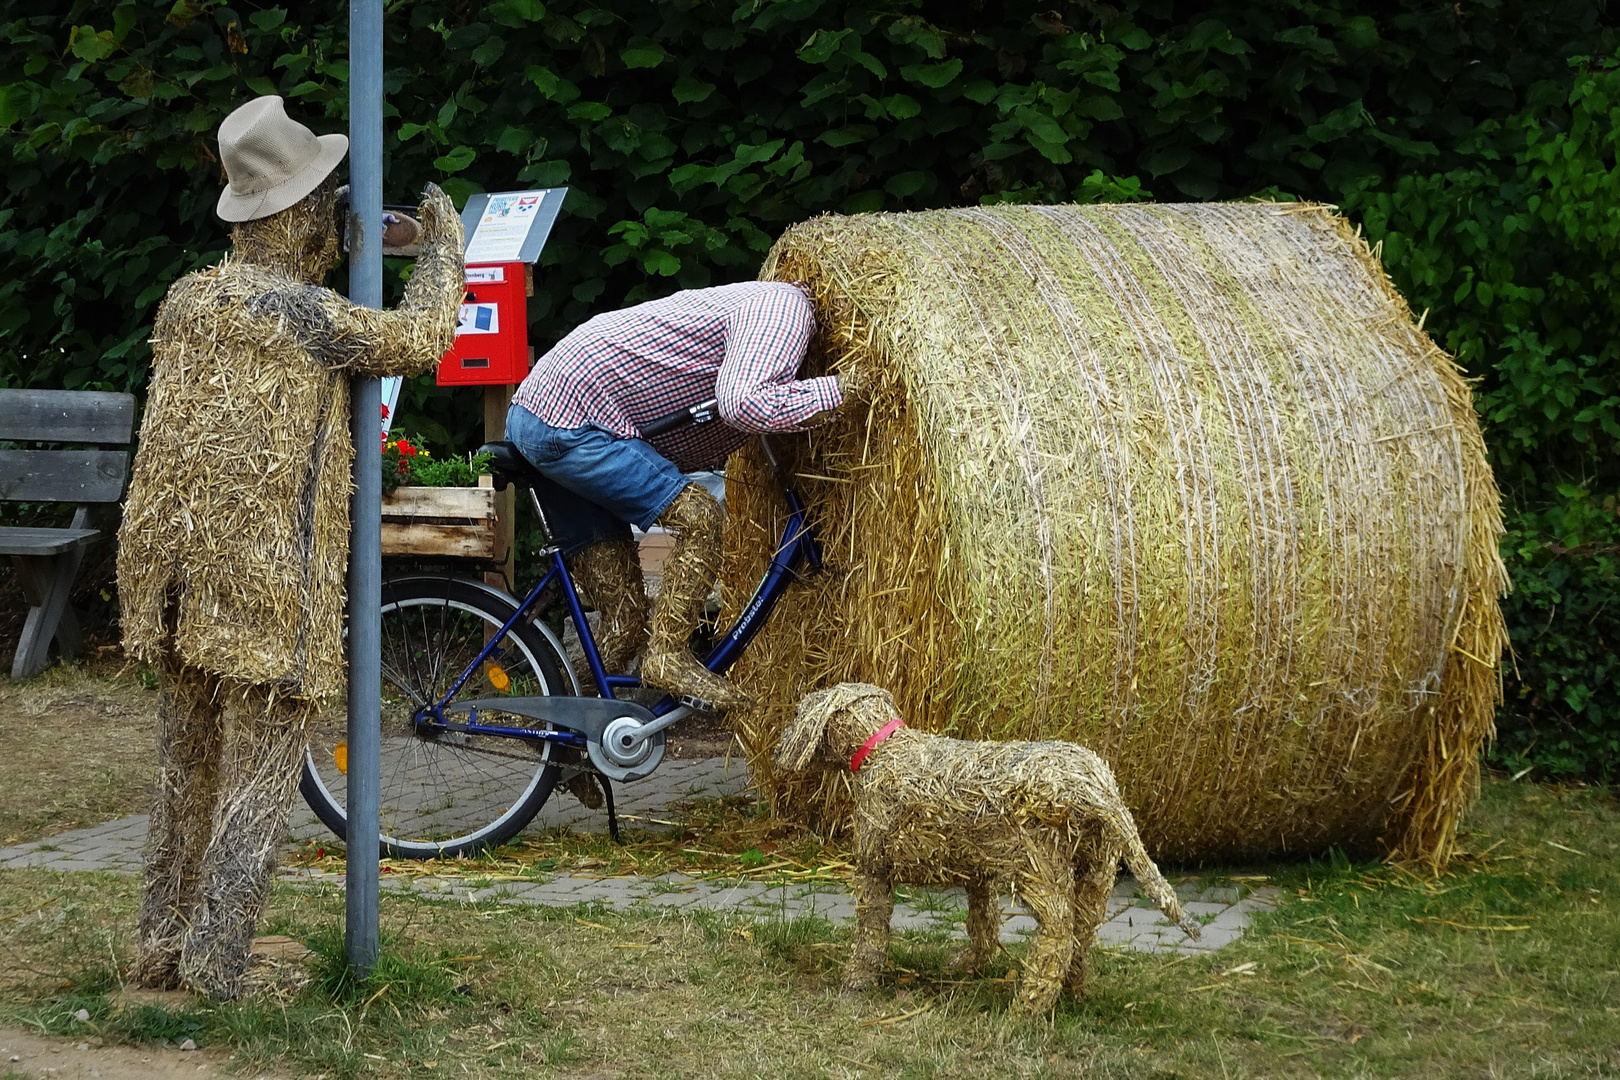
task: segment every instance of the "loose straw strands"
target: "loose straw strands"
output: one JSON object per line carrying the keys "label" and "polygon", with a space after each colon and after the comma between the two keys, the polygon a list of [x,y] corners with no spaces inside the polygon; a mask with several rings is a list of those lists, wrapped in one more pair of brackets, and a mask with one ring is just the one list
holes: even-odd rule
{"label": "loose straw strands", "polygon": [[[847,816],[845,782],[834,776],[810,783],[773,776],[768,755],[803,692],[844,680],[885,685],[914,725],[967,738],[1074,739],[1108,760],[1155,856],[1173,858],[1237,856],[1372,842],[1434,869],[1449,856],[1455,822],[1476,788],[1478,747],[1490,734],[1504,633],[1497,601],[1507,582],[1496,551],[1501,515],[1466,383],[1422,332],[1366,247],[1328,210],[1211,203],[1203,206],[1003,207],[813,220],[788,230],[761,276],[807,283],[821,323],[809,363],[816,371],[866,364],[876,387],[869,402],[780,450],[781,465],[810,501],[828,565],[791,595],[733,675],[761,704],[737,720],[755,770],[782,808],[837,822]],[[740,600],[774,546],[783,511],[759,455],[745,451],[729,468],[727,597]]]}

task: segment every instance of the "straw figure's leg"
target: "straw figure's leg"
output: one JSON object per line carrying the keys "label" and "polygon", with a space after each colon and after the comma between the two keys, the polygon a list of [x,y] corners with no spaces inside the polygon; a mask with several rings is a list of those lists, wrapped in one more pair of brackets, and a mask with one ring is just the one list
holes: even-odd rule
{"label": "straw figure's leg", "polygon": [[718,501],[702,487],[694,484],[686,486],[656,522],[675,536],[675,545],[665,564],[659,593],[654,608],[649,641],[642,667],[642,680],[662,689],[709,702],[715,709],[734,709],[747,704],[748,698],[722,677],[705,669],[691,654],[688,641],[697,626],[705,600],[712,590],[720,566],[722,514]]}
{"label": "straw figure's leg", "polygon": [[[627,672],[637,652],[646,644],[648,636],[648,607],[637,547],[631,538],[600,541],[568,557],[567,564],[576,586],[586,603],[599,613],[599,623],[594,632],[595,641],[605,670],[612,674]],[[590,672],[581,672],[582,679],[591,679]]]}
{"label": "straw figure's leg", "polygon": [[1037,1014],[1048,1012],[1054,1007],[1070,964],[1075,941],[1073,912],[1074,868],[1070,854],[1054,835],[1026,838],[1027,855],[1018,878],[1018,890],[1021,899],[1037,922],[1037,931],[1026,954],[1016,1004],[1022,1010]]}
{"label": "straw figure's leg", "polygon": [[[626,538],[598,542],[568,557],[568,569],[584,602],[598,612],[600,618],[593,634],[604,669],[612,675],[627,672],[637,652],[645,645],[648,634],[648,606],[637,547],[632,539]],[[600,809],[605,802],[596,777],[588,772],[575,772],[564,785],[588,809]],[[581,694],[596,694],[595,678],[586,664],[578,667]],[[557,746],[553,751],[561,765],[577,765],[581,759],[580,751]]]}
{"label": "straw figure's leg", "polygon": [[202,858],[199,874],[200,900],[194,922],[184,937],[179,967],[182,980],[192,990],[218,1000],[236,998],[248,960],[252,934],[265,900],[280,841],[285,833],[315,707],[308,699],[283,697],[264,687],[250,687],[236,699],[220,797],[215,809],[212,838]]}
{"label": "straw figure's leg", "polygon": [[858,992],[874,986],[885,965],[894,899],[890,869],[886,866],[880,868],[861,865],[853,877],[852,888],[856,903],[856,930],[854,948],[842,975],[842,987],[845,992]]}
{"label": "straw figure's leg", "polygon": [[138,933],[138,950],[132,978],[138,985],[169,990],[179,985],[178,966],[183,936],[193,917],[197,899],[198,867],[210,837],[213,807],[217,793],[223,733],[218,679],[185,664],[168,654],[159,662],[158,745],[159,768],[146,843],[146,880]]}
{"label": "straw figure's leg", "polygon": [[1123,845],[1099,836],[1082,846],[1074,864],[1075,881],[1073,899],[1074,935],[1074,950],[1064,982],[1064,990],[1075,996],[1083,995],[1089,978],[1089,960],[1097,928],[1107,919],[1107,906],[1116,878]]}
{"label": "straw figure's leg", "polygon": [[967,972],[975,971],[993,956],[998,946],[1001,921],[995,881],[981,879],[968,884],[966,888],[968,903],[967,932],[969,941],[958,961],[958,967]]}

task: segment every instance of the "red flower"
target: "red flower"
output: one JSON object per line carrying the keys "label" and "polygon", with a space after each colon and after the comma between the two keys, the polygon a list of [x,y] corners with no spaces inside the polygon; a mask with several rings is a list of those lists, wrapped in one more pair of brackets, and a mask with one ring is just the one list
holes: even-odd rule
{"label": "red flower", "polygon": [[384,403],[380,406],[381,410],[381,418],[385,420],[389,418],[390,414],[389,407]]}

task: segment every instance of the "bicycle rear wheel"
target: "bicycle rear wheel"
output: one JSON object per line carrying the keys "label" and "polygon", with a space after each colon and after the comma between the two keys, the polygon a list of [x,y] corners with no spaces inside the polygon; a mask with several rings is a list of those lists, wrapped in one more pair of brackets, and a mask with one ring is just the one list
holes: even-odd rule
{"label": "bicycle rear wheel", "polygon": [[[535,815],[554,790],[559,774],[554,746],[545,740],[417,730],[412,718],[421,706],[439,700],[516,609],[510,598],[469,581],[452,578],[412,577],[383,582],[381,618],[382,685],[380,814],[382,851],[389,857],[427,858],[464,856],[513,838]],[[463,698],[570,694],[563,660],[549,638],[526,623],[515,626],[459,694]],[[346,716],[323,713],[312,732],[300,790],[319,819],[341,838],[347,839],[347,767]],[[532,729],[540,722],[513,714],[479,710],[481,724]]]}

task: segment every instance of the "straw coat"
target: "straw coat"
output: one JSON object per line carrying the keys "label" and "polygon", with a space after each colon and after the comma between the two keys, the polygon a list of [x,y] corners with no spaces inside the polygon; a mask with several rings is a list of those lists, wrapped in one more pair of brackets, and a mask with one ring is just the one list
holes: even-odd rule
{"label": "straw coat", "polygon": [[414,375],[429,369],[451,344],[462,287],[460,227],[452,205],[435,188],[424,205],[424,238],[453,230],[456,236],[420,259],[400,307],[385,311],[359,307],[320,285],[336,251],[299,251],[309,265],[269,266],[233,255],[174,284],[159,311],[153,335],[153,376],[120,537],[119,580],[125,645],[130,654],[155,664],[171,648],[181,661],[207,673],[312,699],[331,695],[343,686],[341,630],[349,533],[352,445],[349,428],[349,381],[354,375]]}

